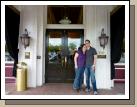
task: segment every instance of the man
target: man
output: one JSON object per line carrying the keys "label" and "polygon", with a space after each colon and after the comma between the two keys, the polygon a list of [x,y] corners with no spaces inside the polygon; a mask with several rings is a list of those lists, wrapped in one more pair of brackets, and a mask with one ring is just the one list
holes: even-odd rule
{"label": "man", "polygon": [[86,78],[86,86],[87,84],[85,92],[86,90],[86,92],[90,92],[90,81],[91,81],[94,93],[94,95],[97,95],[98,94],[97,91],[96,83],[95,74],[96,61],[97,55],[96,49],[91,46],[90,45],[90,40],[85,40],[85,44],[87,48],[86,55],[86,72],[85,70]]}

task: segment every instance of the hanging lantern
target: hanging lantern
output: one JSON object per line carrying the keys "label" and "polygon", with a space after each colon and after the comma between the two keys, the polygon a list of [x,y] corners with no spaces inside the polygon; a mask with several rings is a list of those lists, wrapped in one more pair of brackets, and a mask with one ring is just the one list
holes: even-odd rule
{"label": "hanging lantern", "polygon": [[106,36],[106,34],[104,32],[104,27],[101,32],[101,36],[99,38],[101,48],[102,46],[104,50],[106,44],[108,43],[108,38],[110,37]]}
{"label": "hanging lantern", "polygon": [[69,17],[65,17],[65,18],[60,20],[59,23],[62,24],[70,24],[72,22],[67,18]]}
{"label": "hanging lantern", "polygon": [[30,37],[29,37],[27,29],[25,29],[25,33],[23,34],[21,35],[23,36],[20,36],[21,41],[24,46],[25,50],[28,45],[29,47],[30,42]]}
{"label": "hanging lantern", "polygon": [[59,21],[60,24],[70,24],[71,22],[71,21],[68,17],[68,7],[66,6],[64,6],[64,12],[65,10],[64,14],[64,18]]}

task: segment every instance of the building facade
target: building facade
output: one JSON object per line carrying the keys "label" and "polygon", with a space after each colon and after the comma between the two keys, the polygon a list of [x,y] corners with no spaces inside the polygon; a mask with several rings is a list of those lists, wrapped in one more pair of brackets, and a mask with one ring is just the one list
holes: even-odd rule
{"label": "building facade", "polygon": [[[95,73],[97,82],[97,87],[100,89],[109,89],[114,86],[113,81],[112,79],[111,81],[111,66],[110,45],[110,14],[114,8],[116,6],[106,5],[84,5],[83,8],[83,24],[48,24],[47,21],[48,13],[47,15],[48,6],[44,5],[27,5],[21,6],[15,6],[19,11],[20,9],[20,33],[21,35],[26,27],[29,32],[29,36],[31,37],[30,44],[30,46],[25,49],[20,40],[19,39],[19,44],[18,46],[19,50],[18,61],[20,62],[22,61],[27,63],[28,67],[28,79],[27,84],[28,82],[28,87],[34,87],[41,86],[46,83],[46,79],[47,75],[46,70],[47,70],[46,65],[46,60],[48,60],[46,56],[46,47],[45,49],[47,42],[46,37],[47,29],[78,29],[82,29],[84,32],[84,40],[88,39],[91,41],[91,45],[96,48],[98,55],[102,53],[106,55],[106,58],[97,58],[96,69]],[[101,29],[104,28],[104,31],[109,38],[108,43],[105,47],[104,51],[100,45],[99,38],[101,34]],[[30,52],[30,58],[28,59],[25,58],[25,54],[26,52]],[[84,82],[85,84],[85,80],[84,78]]]}

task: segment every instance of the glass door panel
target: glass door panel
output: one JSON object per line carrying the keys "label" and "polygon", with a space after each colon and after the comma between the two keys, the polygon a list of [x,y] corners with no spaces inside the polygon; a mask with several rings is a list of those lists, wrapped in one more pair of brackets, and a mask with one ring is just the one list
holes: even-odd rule
{"label": "glass door panel", "polygon": [[48,30],[47,31],[47,46],[46,53],[47,51],[46,62],[46,72],[45,74],[46,78],[46,82],[56,83],[61,82],[59,83],[73,82],[75,76],[74,63],[74,55],[78,48],[81,44],[83,40],[83,30],[75,30],[66,29],[68,30],[63,29],[63,30],[54,29],[50,30],[52,29]]}

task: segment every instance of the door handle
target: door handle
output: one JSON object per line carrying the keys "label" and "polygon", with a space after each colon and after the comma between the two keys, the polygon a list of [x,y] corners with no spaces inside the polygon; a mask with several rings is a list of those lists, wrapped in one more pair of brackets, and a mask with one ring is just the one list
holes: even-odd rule
{"label": "door handle", "polygon": [[61,62],[62,68],[64,64],[64,57],[63,59],[62,57]]}
{"label": "door handle", "polygon": [[66,55],[63,59],[62,57],[61,63],[62,67],[65,67],[66,69],[67,65],[67,58]]}
{"label": "door handle", "polygon": [[65,65],[65,69],[67,66],[67,57],[65,55],[65,61],[64,59]]}

